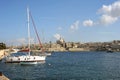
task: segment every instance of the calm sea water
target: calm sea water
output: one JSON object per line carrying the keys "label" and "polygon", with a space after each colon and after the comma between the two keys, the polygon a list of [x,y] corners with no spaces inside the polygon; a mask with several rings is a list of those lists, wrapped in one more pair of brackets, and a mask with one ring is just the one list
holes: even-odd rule
{"label": "calm sea water", "polygon": [[61,52],[55,52],[57,53],[53,53],[51,56],[47,57],[46,61],[44,64],[40,64],[28,66],[22,66],[18,64],[6,64],[0,63],[0,71],[1,71],[11,80],[120,80],[120,53],[115,53],[97,52]]}

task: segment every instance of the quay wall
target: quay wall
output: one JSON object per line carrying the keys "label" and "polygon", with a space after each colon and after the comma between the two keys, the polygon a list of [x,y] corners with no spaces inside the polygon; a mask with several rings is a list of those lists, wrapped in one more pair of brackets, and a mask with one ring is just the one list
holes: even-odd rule
{"label": "quay wall", "polygon": [[9,54],[9,49],[3,49],[5,50],[0,50],[0,60]]}
{"label": "quay wall", "polygon": [[69,48],[69,51],[90,51],[90,49],[84,48]]}
{"label": "quay wall", "polygon": [[4,50],[0,50],[0,61],[4,56],[5,51]]}

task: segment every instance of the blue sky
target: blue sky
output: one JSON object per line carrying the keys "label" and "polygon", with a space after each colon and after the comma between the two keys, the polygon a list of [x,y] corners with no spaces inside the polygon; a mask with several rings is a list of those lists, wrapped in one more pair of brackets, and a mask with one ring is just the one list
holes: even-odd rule
{"label": "blue sky", "polygon": [[[73,41],[82,42],[96,42],[100,41],[101,42],[105,41],[120,40],[119,31],[120,33],[120,0],[0,0],[0,42],[4,42],[8,44],[23,44],[26,42],[27,36],[27,14],[26,9],[28,5],[29,7],[35,22],[39,34],[42,41],[47,42],[51,41],[53,42],[60,38],[60,36],[64,38],[66,42],[70,41],[75,42]],[[36,38],[34,34],[35,34],[32,27],[32,23],[30,23],[31,31],[31,36],[36,42]]]}

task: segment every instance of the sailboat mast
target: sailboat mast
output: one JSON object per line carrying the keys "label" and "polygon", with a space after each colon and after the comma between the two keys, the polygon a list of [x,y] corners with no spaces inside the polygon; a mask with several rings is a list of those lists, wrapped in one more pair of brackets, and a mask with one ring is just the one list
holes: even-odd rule
{"label": "sailboat mast", "polygon": [[29,51],[28,53],[30,56],[30,25],[29,27],[30,19],[29,12],[29,8],[27,6],[27,20],[28,32],[28,47]]}

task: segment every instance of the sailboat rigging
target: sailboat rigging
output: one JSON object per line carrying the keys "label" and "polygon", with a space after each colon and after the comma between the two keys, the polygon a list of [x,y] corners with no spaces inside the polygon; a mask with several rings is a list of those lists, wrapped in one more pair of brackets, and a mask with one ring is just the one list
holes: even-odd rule
{"label": "sailboat rigging", "polygon": [[39,45],[42,51],[41,50],[42,54],[43,54],[47,56],[50,56],[51,55],[50,51],[49,53],[45,53],[43,47],[42,43],[41,42],[40,38],[38,34],[36,26],[32,16],[30,10],[29,12],[30,14],[29,15],[32,21],[35,32],[39,43]]}
{"label": "sailboat rigging", "polygon": [[43,47],[38,34],[37,29],[32,16],[30,11],[30,17],[32,21],[35,32],[39,43],[40,48],[44,48]]}

